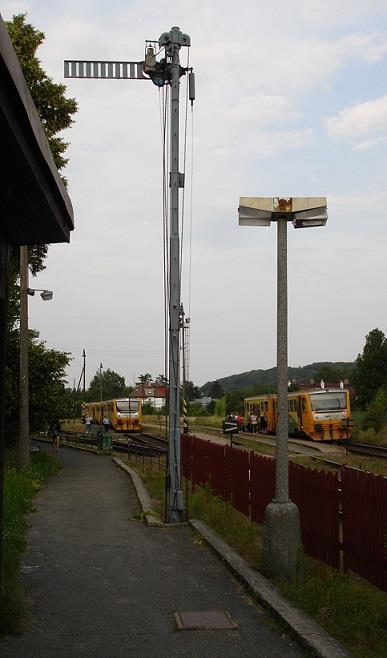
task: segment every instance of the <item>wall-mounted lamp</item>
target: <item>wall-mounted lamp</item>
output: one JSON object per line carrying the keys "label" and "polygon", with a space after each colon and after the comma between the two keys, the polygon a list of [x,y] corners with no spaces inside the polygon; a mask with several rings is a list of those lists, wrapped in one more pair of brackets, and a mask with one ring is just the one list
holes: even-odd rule
{"label": "wall-mounted lamp", "polygon": [[41,298],[45,301],[51,300],[53,297],[53,291],[37,289],[27,288],[27,292],[29,296],[34,296],[35,292],[40,292],[41,294]]}

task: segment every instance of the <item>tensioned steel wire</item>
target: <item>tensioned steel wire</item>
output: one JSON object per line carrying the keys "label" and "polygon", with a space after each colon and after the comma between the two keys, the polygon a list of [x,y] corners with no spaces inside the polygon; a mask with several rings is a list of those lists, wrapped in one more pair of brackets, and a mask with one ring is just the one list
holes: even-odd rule
{"label": "tensioned steel wire", "polygon": [[159,95],[160,107],[160,117],[162,148],[162,223],[163,245],[163,275],[164,309],[164,376],[167,377],[168,369],[169,345],[168,337],[169,333],[168,321],[169,313],[169,242],[168,219],[169,212],[168,197],[168,176],[169,164],[168,133],[169,119],[168,86],[165,86],[160,89]]}

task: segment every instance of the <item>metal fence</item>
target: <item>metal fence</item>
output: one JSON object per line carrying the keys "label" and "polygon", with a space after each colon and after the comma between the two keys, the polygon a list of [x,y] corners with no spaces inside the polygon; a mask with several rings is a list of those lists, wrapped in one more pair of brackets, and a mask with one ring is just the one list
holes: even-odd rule
{"label": "metal fence", "polygon": [[[327,472],[303,467],[289,462],[289,481],[290,497],[299,507],[303,545],[306,553],[336,568],[351,570],[367,579],[381,589],[387,592],[387,478],[344,467],[338,472]],[[253,521],[263,523],[266,505],[274,498],[275,484],[275,463],[273,459],[243,450],[184,435],[182,439],[182,473],[194,486],[209,483],[214,494],[229,502]]]}

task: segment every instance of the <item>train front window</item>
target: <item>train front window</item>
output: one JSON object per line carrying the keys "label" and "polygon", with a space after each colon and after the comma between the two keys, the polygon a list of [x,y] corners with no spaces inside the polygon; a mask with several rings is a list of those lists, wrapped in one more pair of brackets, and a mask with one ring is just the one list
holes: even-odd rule
{"label": "train front window", "polygon": [[346,392],[339,392],[334,392],[323,394],[310,394],[310,398],[312,410],[316,412],[335,411],[339,411],[347,408]]}
{"label": "train front window", "polygon": [[117,402],[117,411],[120,413],[137,413],[138,411],[138,401],[136,400],[130,400],[128,401],[121,401]]}

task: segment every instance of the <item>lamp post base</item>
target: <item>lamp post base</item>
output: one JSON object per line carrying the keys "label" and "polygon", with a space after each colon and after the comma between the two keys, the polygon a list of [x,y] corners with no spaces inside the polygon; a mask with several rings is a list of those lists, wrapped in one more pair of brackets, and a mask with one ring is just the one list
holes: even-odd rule
{"label": "lamp post base", "polygon": [[292,579],[299,576],[300,569],[301,537],[299,513],[297,506],[291,501],[283,502],[279,502],[274,499],[266,508],[263,535],[263,550],[262,565],[264,573],[270,576],[275,576]]}

